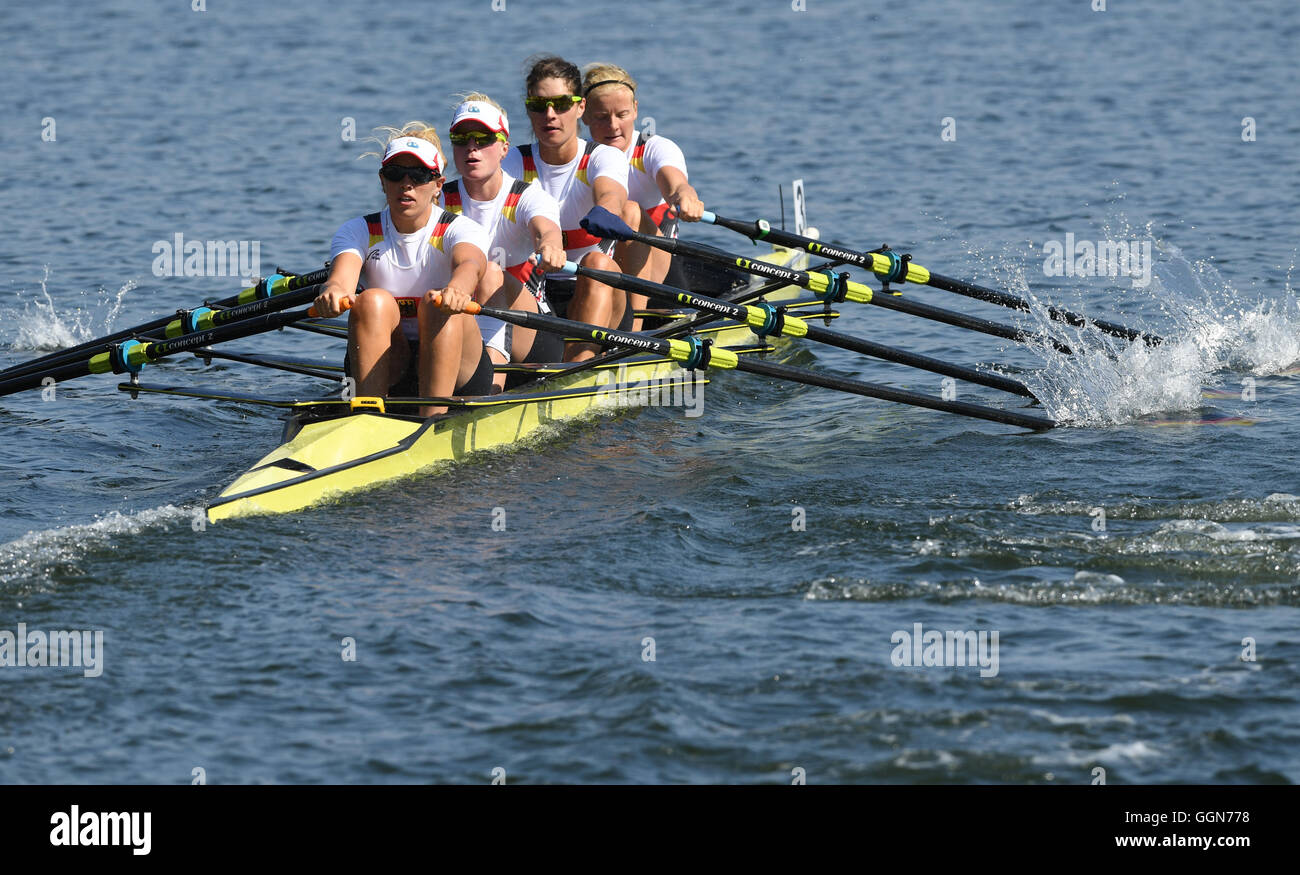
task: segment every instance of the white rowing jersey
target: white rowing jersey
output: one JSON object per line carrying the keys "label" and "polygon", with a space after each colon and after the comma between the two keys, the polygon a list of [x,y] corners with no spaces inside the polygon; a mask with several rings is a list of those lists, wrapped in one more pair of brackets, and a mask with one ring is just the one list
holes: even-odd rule
{"label": "white rowing jersey", "polygon": [[450,212],[464,215],[486,230],[489,242],[488,256],[533,292],[542,312],[549,312],[542,289],[541,276],[529,259],[535,250],[531,224],[534,218],[545,218],[560,227],[560,210],[557,201],[537,183],[526,183],[503,171],[500,190],[492,201],[475,200],[465,193],[458,179],[444,183],[439,203]]}
{"label": "white rowing jersey", "polygon": [[467,242],[482,251],[486,260],[488,252],[488,234],[471,219],[435,207],[426,226],[413,234],[399,233],[392,224],[389,210],[351,219],[338,229],[331,244],[331,260],[344,252],[353,252],[363,259],[361,282],[364,289],[381,288],[391,293],[398,303],[403,331],[409,340],[419,340],[418,305],[426,291],[444,289],[453,273],[452,254],[455,246]]}
{"label": "white rowing jersey", "polygon": [[511,148],[502,162],[502,169],[509,175],[527,182],[537,181],[559,204],[561,229],[568,258],[575,263],[590,252],[598,250],[608,254],[612,253],[614,241],[603,241],[587,233],[579,224],[595,204],[592,184],[596,178],[605,177],[613,180],[626,191],[628,183],[628,158],[616,148],[578,139],[578,150],[574,159],[563,165],[551,165],[538,158],[531,143]]}
{"label": "white rowing jersey", "polygon": [[658,184],[658,173],[665,167],[675,168],[688,177],[686,162],[682,151],[675,142],[658,134],[643,138],[640,131],[634,131],[630,144],[625,152],[630,167],[628,187],[629,198],[636,201],[653,219],[657,225],[661,224],[662,215],[668,207]]}

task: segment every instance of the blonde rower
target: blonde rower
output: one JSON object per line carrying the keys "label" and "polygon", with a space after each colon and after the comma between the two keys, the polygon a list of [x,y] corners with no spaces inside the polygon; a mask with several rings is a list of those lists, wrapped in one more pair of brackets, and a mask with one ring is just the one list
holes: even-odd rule
{"label": "blonde rower", "polygon": [[[357,395],[439,396],[488,394],[492,387],[492,367],[474,318],[464,312],[486,269],[487,234],[475,222],[434,207],[441,186],[444,163],[436,131],[422,122],[412,122],[400,129],[390,129],[379,175],[387,206],[381,212],[351,219],[336,232],[331,245],[331,273],[315,306],[327,316],[338,315],[360,282],[364,289],[353,301],[349,314],[348,368],[357,381]],[[426,406],[420,412],[426,416],[446,412],[446,406]],[[436,295],[441,297],[441,306],[432,304]]]}
{"label": "blonde rower", "polygon": [[[560,205],[560,225],[568,259],[594,269],[619,270],[612,256],[612,242],[594,238],[581,228],[580,220],[597,204],[617,215],[623,215],[627,196],[628,159],[618,150],[578,138],[578,121],[584,107],[580,91],[580,73],[576,67],[560,58],[549,56],[534,61],[526,77],[526,105],[536,143],[511,148],[502,163],[503,171],[528,183],[535,179]],[[626,293],[582,276],[573,283],[568,276],[551,274],[547,279],[547,293],[556,309],[569,318],[610,328],[630,328],[631,314]],[[594,344],[569,344],[564,359],[574,361],[590,358],[600,350]]]}
{"label": "blonde rower", "polygon": [[[486,94],[466,94],[454,110],[449,135],[459,178],[443,185],[439,202],[449,211],[467,216],[488,231],[490,260],[475,298],[480,303],[499,308],[546,312],[552,311],[544,294],[544,271],[563,269],[566,258],[560,227],[559,205],[540,185],[516,179],[501,170],[501,162],[509,150],[509,127],[506,112]],[[560,361],[565,351],[561,336],[507,325],[499,320],[479,316],[479,323],[489,354],[497,364],[512,361],[543,363]],[[498,388],[505,383],[504,372],[496,376]],[[536,266],[530,258],[534,252],[539,256]]]}
{"label": "blonde rower", "polygon": [[[628,224],[646,234],[677,237],[677,220],[699,221],[704,205],[689,182],[685,159],[681,149],[671,139],[653,134],[645,136],[637,128],[638,109],[635,80],[622,68],[612,64],[590,64],[584,73],[583,88],[585,103],[583,119],[595,141],[621,150],[629,160],[628,208],[623,217]],[[638,243],[620,243],[614,257],[626,271],[655,282],[662,282],[670,269],[671,254]],[[633,294],[631,300],[635,309],[646,306],[645,296]]]}

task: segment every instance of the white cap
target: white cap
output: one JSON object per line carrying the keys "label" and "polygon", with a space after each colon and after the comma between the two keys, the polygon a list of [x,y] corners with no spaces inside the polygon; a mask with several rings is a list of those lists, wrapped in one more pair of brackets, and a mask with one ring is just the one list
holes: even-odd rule
{"label": "white cap", "polygon": [[431,142],[417,137],[400,137],[389,143],[381,163],[386,166],[394,157],[403,154],[410,154],[414,156],[431,170],[441,174],[442,165],[438,150]]}
{"label": "white cap", "polygon": [[465,121],[475,121],[481,123],[491,131],[505,134],[509,137],[508,123],[505,113],[486,101],[465,101],[457,107],[454,113],[450,128],[453,132],[458,125]]}

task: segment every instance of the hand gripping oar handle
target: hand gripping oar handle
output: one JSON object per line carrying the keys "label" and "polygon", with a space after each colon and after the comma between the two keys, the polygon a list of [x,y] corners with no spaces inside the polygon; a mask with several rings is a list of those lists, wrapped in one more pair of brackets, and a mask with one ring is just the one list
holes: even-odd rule
{"label": "hand gripping oar handle", "polygon": [[[938,274],[898,256],[891,251],[877,252],[863,252],[825,243],[773,227],[765,220],[746,222],[727,218],[705,210],[700,221],[722,226],[755,240],[763,240],[829,258],[838,258],[848,263],[869,269],[889,282],[905,281],[922,284],[1023,311],[1031,310],[1031,303],[1020,297]],[[1106,333],[1132,340],[1140,339],[1149,345],[1157,345],[1164,341],[1160,336],[1103,320],[1091,319],[1064,309],[1048,307],[1049,316],[1054,320],[1077,326],[1092,324]]]}
{"label": "hand gripping oar handle", "polygon": [[[339,305],[340,313],[348,311],[352,308],[354,303],[353,298],[349,296],[346,296],[340,300]],[[324,314],[317,311],[316,305],[314,304],[308,309],[307,316],[311,318],[322,318]]]}

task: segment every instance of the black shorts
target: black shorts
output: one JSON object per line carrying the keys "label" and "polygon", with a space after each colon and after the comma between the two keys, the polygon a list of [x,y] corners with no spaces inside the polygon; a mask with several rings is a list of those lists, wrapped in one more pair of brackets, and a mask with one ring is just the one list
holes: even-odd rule
{"label": "black shorts", "polygon": [[[459,396],[480,396],[492,394],[494,369],[486,348],[482,348],[479,362],[472,376],[453,390],[452,395]],[[394,397],[419,397],[419,341],[409,341],[410,356],[406,370],[397,381],[389,386],[389,396]],[[353,376],[350,365],[350,354],[345,354],[344,369],[346,374]]]}
{"label": "black shorts", "polygon": [[[567,309],[576,291],[576,278],[571,275],[547,275],[545,288],[547,298],[556,315],[562,318],[567,318]],[[630,330],[634,318],[633,309],[630,303],[624,307],[624,313],[617,330],[626,332]]]}
{"label": "black shorts", "polygon": [[565,344],[562,336],[551,332],[536,331],[531,349],[524,359],[524,363],[535,364],[545,364],[562,362]]}
{"label": "black shorts", "polygon": [[[563,335],[541,330],[535,330],[534,339],[529,351],[523,359],[521,363],[534,364],[548,364],[561,362],[563,358],[564,346]],[[505,342],[506,348],[513,351],[515,326],[509,323],[505,323]]]}

